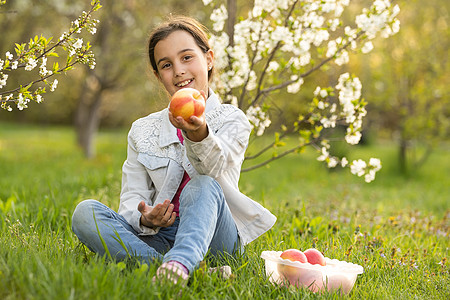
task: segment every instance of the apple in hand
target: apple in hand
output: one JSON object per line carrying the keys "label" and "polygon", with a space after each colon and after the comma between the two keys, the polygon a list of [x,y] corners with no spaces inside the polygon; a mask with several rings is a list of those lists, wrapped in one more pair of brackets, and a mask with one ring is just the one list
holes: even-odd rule
{"label": "apple in hand", "polygon": [[176,117],[180,116],[189,123],[189,118],[193,115],[199,117],[204,113],[205,107],[205,99],[201,93],[197,90],[192,88],[184,88],[173,94],[169,107],[169,110],[175,118]]}
{"label": "apple in hand", "polygon": [[312,248],[304,251],[304,255],[306,256],[307,260],[310,264],[318,264],[322,266],[325,266],[326,264],[325,258],[319,250]]}
{"label": "apple in hand", "polygon": [[[279,263],[277,267],[278,272],[279,274],[290,282],[294,282],[298,280],[298,276],[301,271],[299,268]],[[280,257],[284,259],[287,259],[291,261],[298,261],[302,263],[306,263],[307,259],[305,255],[302,251],[295,249],[288,249],[281,253]]]}

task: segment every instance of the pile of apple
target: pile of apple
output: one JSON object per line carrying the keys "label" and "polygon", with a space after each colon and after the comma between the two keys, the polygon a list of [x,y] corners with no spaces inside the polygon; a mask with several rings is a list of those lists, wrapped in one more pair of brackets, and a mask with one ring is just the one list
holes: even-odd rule
{"label": "pile of apple", "polygon": [[[280,263],[277,266],[279,275],[293,285],[298,286],[307,286],[311,291],[316,291],[323,287],[322,279],[322,275],[321,271],[316,271],[308,269],[304,269]],[[303,252],[297,249],[288,249],[281,253],[280,257],[283,259],[293,261],[297,261],[301,263],[308,263],[314,265],[326,266],[326,260],[322,253],[316,249],[312,248],[306,250]]]}
{"label": "pile of apple", "polygon": [[[340,290],[346,294],[352,289],[354,283],[346,275],[336,272],[328,273],[324,276],[321,268],[300,268],[285,264],[279,263],[277,265],[278,273],[285,283],[293,285],[297,287],[306,287],[312,291],[316,292],[325,288],[329,291]],[[326,260],[322,253],[316,249],[312,248],[303,252],[297,249],[288,249],[281,253],[280,258],[294,262],[307,263],[314,265],[326,266]]]}
{"label": "pile of apple", "polygon": [[[325,266],[326,264],[325,258],[321,252],[316,249],[312,248],[303,252],[297,249],[288,249],[281,253],[280,257],[283,259],[287,259],[291,261],[297,261],[301,263],[320,264],[318,265]],[[278,265],[278,270],[280,274],[284,273],[293,269],[297,269],[297,268],[281,264]]]}

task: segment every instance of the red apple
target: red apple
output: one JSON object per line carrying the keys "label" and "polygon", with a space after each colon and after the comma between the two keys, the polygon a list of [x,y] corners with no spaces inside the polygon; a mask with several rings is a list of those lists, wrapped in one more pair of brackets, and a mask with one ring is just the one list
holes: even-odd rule
{"label": "red apple", "polygon": [[172,96],[171,101],[169,106],[169,110],[175,118],[176,117],[181,116],[185,120],[189,122],[189,118],[193,115],[199,117],[204,113],[205,107],[205,100],[201,93],[197,90],[192,88],[184,88],[179,90]]}
{"label": "red apple", "polygon": [[284,259],[287,259],[293,261],[298,261],[302,263],[308,262],[307,261],[307,259],[305,255],[302,251],[295,249],[288,249],[281,253],[280,257]]}
{"label": "red apple", "polygon": [[[301,271],[299,268],[279,263],[277,267],[278,272],[280,276],[292,283],[298,281],[298,277]],[[281,253],[280,257],[291,261],[298,261],[302,263],[306,263],[307,259],[305,255],[302,251],[295,249],[288,249]]]}
{"label": "red apple", "polygon": [[307,260],[310,264],[318,264],[322,266],[325,266],[326,264],[325,258],[319,250],[312,248],[304,251],[304,255],[306,256]]}

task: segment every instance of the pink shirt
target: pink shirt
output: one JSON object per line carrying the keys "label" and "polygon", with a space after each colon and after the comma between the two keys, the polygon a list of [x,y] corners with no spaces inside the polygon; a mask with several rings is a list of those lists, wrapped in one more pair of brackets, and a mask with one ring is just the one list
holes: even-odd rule
{"label": "pink shirt", "polygon": [[[183,188],[187,184],[190,179],[190,178],[186,171],[185,171],[181,182],[179,187],[174,196],[172,200],[172,204],[174,205],[174,210],[172,211],[176,212],[176,215],[179,216],[179,198]],[[177,135],[182,145],[184,140],[180,129],[177,129]]]}

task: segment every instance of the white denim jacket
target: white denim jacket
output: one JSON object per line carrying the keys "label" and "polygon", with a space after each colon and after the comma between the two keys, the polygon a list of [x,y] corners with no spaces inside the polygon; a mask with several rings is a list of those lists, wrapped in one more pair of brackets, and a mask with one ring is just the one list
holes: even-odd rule
{"label": "white denim jacket", "polygon": [[227,202],[239,232],[241,243],[245,245],[269,230],[275,223],[276,217],[261,205],[240,192],[238,186],[240,172],[251,129],[249,122],[242,111],[231,105],[221,104],[217,96],[210,89],[210,96],[206,102],[205,115],[209,133],[207,137],[200,142],[191,142],[183,132],[184,145],[180,143],[176,133],[176,129],[169,121],[167,108],[161,111],[153,113],[134,122],[128,135],[128,151],[127,158],[123,166],[122,185],[119,212],[140,235],[149,235],[156,234],[159,229],[152,229],[140,224],[141,213],[137,209],[139,202],[143,200],[151,206],[161,203],[166,199],[172,199],[176,192],[182,179],[185,170],[191,178],[198,174],[203,174],[212,177],[221,185]]}

